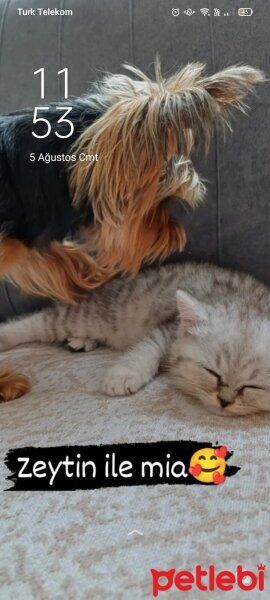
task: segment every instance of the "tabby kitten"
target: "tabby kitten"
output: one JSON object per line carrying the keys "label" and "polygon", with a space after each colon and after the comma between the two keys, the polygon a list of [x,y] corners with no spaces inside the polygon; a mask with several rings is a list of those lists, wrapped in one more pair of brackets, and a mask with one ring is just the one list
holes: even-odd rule
{"label": "tabby kitten", "polygon": [[187,263],[162,266],[139,274],[135,279],[117,278],[94,291],[77,306],[57,305],[35,314],[0,325],[0,350],[5,350],[19,344],[38,341],[47,343],[64,342],[73,350],[92,350],[98,343],[124,351],[121,360],[111,367],[104,377],[103,390],[109,395],[126,395],[137,391],[155,376],[161,362],[165,360],[173,384],[184,395],[201,400],[205,406],[218,415],[230,416],[247,414],[262,410],[270,410],[270,290],[250,276],[208,265]]}

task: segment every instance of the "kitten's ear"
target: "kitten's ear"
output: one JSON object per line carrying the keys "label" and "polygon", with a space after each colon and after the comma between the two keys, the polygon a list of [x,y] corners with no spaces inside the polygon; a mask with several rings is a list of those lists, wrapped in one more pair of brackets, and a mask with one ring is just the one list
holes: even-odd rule
{"label": "kitten's ear", "polygon": [[207,320],[206,311],[202,303],[197,300],[189,294],[179,289],[176,293],[177,306],[181,321],[180,325],[181,329],[187,332],[192,332],[196,327],[198,325]]}

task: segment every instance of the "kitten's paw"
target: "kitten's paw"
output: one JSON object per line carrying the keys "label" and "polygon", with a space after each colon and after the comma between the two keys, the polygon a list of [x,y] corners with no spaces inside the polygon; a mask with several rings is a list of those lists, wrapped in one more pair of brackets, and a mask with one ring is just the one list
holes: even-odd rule
{"label": "kitten's paw", "polygon": [[65,343],[67,348],[72,351],[75,352],[89,352],[95,349],[97,345],[95,341],[87,338],[84,338],[68,337]]}
{"label": "kitten's paw", "polygon": [[111,367],[106,374],[103,382],[102,387],[103,392],[110,396],[124,396],[132,394],[136,392],[144,386],[147,382],[143,375],[130,367],[123,366]]}
{"label": "kitten's paw", "polygon": [[16,343],[17,342],[13,341],[13,345],[12,343],[5,335],[1,335],[1,332],[0,334],[0,352],[7,350],[16,345]]}

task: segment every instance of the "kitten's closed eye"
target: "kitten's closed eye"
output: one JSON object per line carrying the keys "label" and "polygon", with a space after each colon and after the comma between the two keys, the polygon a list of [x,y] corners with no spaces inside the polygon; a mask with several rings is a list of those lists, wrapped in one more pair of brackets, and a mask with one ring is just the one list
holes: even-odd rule
{"label": "kitten's closed eye", "polygon": [[[254,389],[257,390],[266,391],[266,388],[264,388],[260,386],[246,384],[242,386],[236,390],[238,395],[241,396],[246,391]],[[222,377],[215,371],[206,367],[203,367],[205,371],[206,371],[211,375],[217,379],[218,386],[219,385],[225,385],[222,381]]]}
{"label": "kitten's closed eye", "polygon": [[218,373],[211,369],[204,367],[203,367],[205,371],[206,371],[217,379],[218,384],[222,384],[221,383],[222,378],[221,377]]}
{"label": "kitten's closed eye", "polygon": [[266,388],[260,387],[261,386],[251,385],[242,385],[237,391],[238,395],[243,395],[244,391],[247,390],[253,389],[257,390],[266,391]]}

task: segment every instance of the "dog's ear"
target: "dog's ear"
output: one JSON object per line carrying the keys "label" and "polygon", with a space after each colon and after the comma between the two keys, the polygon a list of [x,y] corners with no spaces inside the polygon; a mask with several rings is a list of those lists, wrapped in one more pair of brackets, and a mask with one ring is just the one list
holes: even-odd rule
{"label": "dog's ear", "polygon": [[229,108],[234,107],[241,110],[245,110],[246,106],[244,100],[248,92],[252,91],[254,85],[265,80],[263,72],[259,70],[246,65],[236,65],[225,69],[211,76],[203,78],[198,82],[199,86],[206,90],[218,104],[221,110],[225,111]]}
{"label": "dog's ear", "polygon": [[244,112],[248,109],[244,99],[256,84],[265,80],[263,72],[257,69],[244,65],[235,65],[209,76],[204,76],[205,65],[198,63],[191,63],[163,82],[166,93],[166,101],[162,104],[167,113],[166,118],[168,125],[171,120],[171,129],[175,132],[177,128],[172,126],[177,123],[178,129],[182,126],[186,131],[190,131],[192,146],[203,143],[207,150],[210,141],[214,126],[219,125],[225,129],[230,127],[231,110],[235,108]]}

